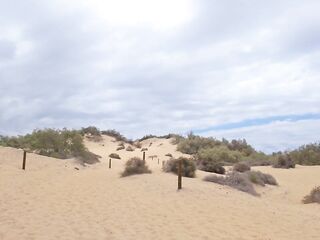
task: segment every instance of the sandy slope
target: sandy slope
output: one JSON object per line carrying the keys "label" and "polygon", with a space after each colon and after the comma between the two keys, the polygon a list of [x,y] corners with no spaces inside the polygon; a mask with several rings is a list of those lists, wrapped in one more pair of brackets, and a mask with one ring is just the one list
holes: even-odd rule
{"label": "sandy slope", "polygon": [[[201,181],[202,176],[208,173],[199,172],[196,179],[183,179],[184,190],[176,192],[176,176],[161,172],[157,159],[146,159],[154,173],[124,178],[118,178],[125,160],[132,156],[143,156],[139,148],[133,152],[118,151],[123,160],[113,160],[111,169],[107,168],[108,155],[116,149],[118,144],[107,136],[101,143],[86,142],[89,149],[102,156],[101,163],[83,169],[73,161],[65,161],[33,155],[28,155],[27,171],[20,170],[22,154],[21,150],[0,147],[0,239],[144,239],[286,239],[320,239],[320,205],[314,204],[304,205],[299,202],[315,185],[320,184],[320,167],[306,167],[300,166],[292,170],[273,169],[269,167],[257,167],[260,171],[272,173],[280,183],[279,187],[258,188],[262,196],[258,198],[229,188]],[[164,156],[168,151],[175,156],[181,155],[167,139],[148,139],[142,145],[149,148],[147,156],[158,155],[160,162],[169,158]],[[74,166],[81,169],[75,171]]]}

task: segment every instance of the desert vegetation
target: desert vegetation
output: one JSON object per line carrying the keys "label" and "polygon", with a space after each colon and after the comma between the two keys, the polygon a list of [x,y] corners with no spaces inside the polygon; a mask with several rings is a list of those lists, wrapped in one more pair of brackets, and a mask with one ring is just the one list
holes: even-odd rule
{"label": "desert vegetation", "polygon": [[167,153],[166,155],[165,153],[165,156],[173,158],[171,157],[173,157],[171,153]]}
{"label": "desert vegetation", "polygon": [[273,165],[274,168],[283,168],[287,169],[291,168],[295,168],[295,162],[294,162],[289,154],[281,154],[279,155],[278,155]]}
{"label": "desert vegetation", "polygon": [[313,189],[312,190],[309,195],[305,196],[303,200],[301,201],[305,204],[314,203],[320,203],[320,186],[318,186]]}
{"label": "desert vegetation", "polygon": [[76,158],[83,163],[93,164],[99,161],[100,156],[89,152],[83,143],[83,138],[80,131],[75,130],[61,129],[63,130],[55,129],[46,129],[42,130],[35,130],[30,134],[24,136],[12,137],[0,137],[0,145],[5,146],[24,149],[42,155],[61,159]]}
{"label": "desert vegetation", "polygon": [[251,168],[250,165],[244,162],[240,162],[235,164],[234,163],[233,170],[233,171],[242,172],[250,171]]}
{"label": "desert vegetation", "polygon": [[196,176],[196,167],[195,160],[191,158],[181,157],[176,159],[173,158],[167,161],[166,162],[163,169],[164,172],[171,172],[177,174],[178,174],[178,167],[179,161],[182,161],[182,176],[186,177],[193,178]]}
{"label": "desert vegetation", "polygon": [[134,148],[133,147],[129,145],[128,147],[127,145],[126,151],[134,151]]}
{"label": "desert vegetation", "polygon": [[111,158],[117,159],[121,159],[121,157],[116,153],[112,153],[108,156]]}
{"label": "desert vegetation", "polygon": [[121,175],[123,177],[129,176],[137,174],[142,174],[151,173],[151,171],[143,160],[137,157],[135,157],[128,160],[125,165],[125,168]]}
{"label": "desert vegetation", "polygon": [[266,184],[271,185],[278,185],[277,181],[276,180],[272,175],[263,173],[259,171],[247,171],[242,173],[237,171],[231,171],[226,174],[226,176],[209,175],[204,178],[204,182],[205,181],[216,183],[221,185],[225,185],[250,194],[255,196],[259,195],[254,188],[254,184],[260,185],[261,186],[265,186]]}

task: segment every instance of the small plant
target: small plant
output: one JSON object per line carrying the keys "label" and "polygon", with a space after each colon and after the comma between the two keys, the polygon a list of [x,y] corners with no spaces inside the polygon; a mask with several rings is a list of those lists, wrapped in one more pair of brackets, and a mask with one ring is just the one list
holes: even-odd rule
{"label": "small plant", "polygon": [[125,149],[125,146],[120,146],[115,150],[117,151]]}
{"label": "small plant", "polygon": [[221,185],[225,185],[250,194],[255,196],[259,196],[259,195],[255,190],[253,185],[249,180],[247,175],[243,173],[235,172],[234,171],[227,174],[226,177],[214,175],[210,175],[205,177],[204,180],[205,181],[213,182]]}
{"label": "small plant", "polygon": [[134,151],[134,148],[130,146],[129,145],[126,149],[126,151]]}
{"label": "small plant", "polygon": [[250,171],[251,167],[247,164],[243,162],[238,163],[234,164],[233,169],[233,171],[242,172]]}
{"label": "small plant", "polygon": [[117,159],[121,159],[119,155],[115,153],[112,153],[108,156],[111,158]]}
{"label": "small plant", "polygon": [[172,172],[176,174],[178,174],[178,167],[179,161],[182,161],[182,176],[187,177],[194,178],[196,174],[195,175],[196,169],[196,165],[194,160],[189,158],[181,157],[177,159],[173,159],[168,160],[164,166],[163,171],[166,172]]}
{"label": "small plant", "polygon": [[222,166],[223,165],[218,163],[212,162],[201,161],[198,165],[198,169],[203,170],[201,171],[211,172],[219,174],[225,174],[225,168]]}
{"label": "small plant", "polygon": [[320,203],[320,186],[319,186],[317,187],[316,187],[311,191],[309,195],[305,196],[303,200],[301,201],[305,204],[314,203]]}
{"label": "small plant", "polygon": [[244,173],[247,174],[250,181],[255,184],[262,186],[265,186],[266,184],[271,185],[278,185],[277,181],[276,180],[272,175],[263,173],[259,171],[248,171]]}
{"label": "small plant", "polygon": [[142,147],[141,152],[146,151],[148,151],[148,148],[143,148]]}
{"label": "small plant", "polygon": [[287,169],[291,168],[295,168],[295,164],[293,160],[291,158],[289,154],[282,154],[280,155],[279,155],[277,159],[276,160],[276,161],[273,166],[275,168],[283,168]]}
{"label": "small plant", "polygon": [[173,157],[171,153],[167,153],[166,155],[165,153],[165,156],[173,158],[171,157]]}
{"label": "small plant", "polygon": [[125,165],[125,169],[121,176],[124,177],[137,174],[142,174],[151,173],[151,171],[148,167],[143,160],[137,157],[135,157],[128,160]]}
{"label": "small plant", "polygon": [[133,146],[140,149],[142,146],[142,144],[138,141],[137,141],[133,143]]}

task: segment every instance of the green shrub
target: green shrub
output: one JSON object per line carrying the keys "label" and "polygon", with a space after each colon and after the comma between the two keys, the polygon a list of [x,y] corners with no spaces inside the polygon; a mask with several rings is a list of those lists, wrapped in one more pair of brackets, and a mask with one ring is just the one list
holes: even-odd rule
{"label": "green shrub", "polygon": [[223,146],[219,146],[219,147],[205,149],[201,149],[197,155],[196,154],[197,161],[199,165],[207,165],[208,163],[213,164],[217,164],[228,165],[233,164],[240,161],[242,158],[241,154],[238,152],[229,150],[227,147]]}
{"label": "green shrub", "polygon": [[109,156],[110,158],[121,159],[119,155],[115,153],[111,153]]}
{"label": "green shrub", "polygon": [[248,164],[243,162],[239,162],[239,163],[234,164],[233,169],[233,171],[242,172],[250,171],[251,168]]}
{"label": "green shrub", "polygon": [[173,158],[171,157],[173,157],[171,153],[167,153],[166,155],[165,153],[165,156]]}
{"label": "green shrub", "polygon": [[311,191],[309,195],[305,196],[303,200],[301,201],[305,204],[314,203],[320,203],[320,186],[319,186],[317,187],[316,187]]}
{"label": "green shrub", "polygon": [[289,153],[289,154],[292,159],[296,164],[305,165],[320,165],[320,143],[314,143],[312,144],[304,145],[293,151]]}
{"label": "green shrub", "polygon": [[142,147],[141,152],[146,151],[148,151],[148,148],[143,148]]}
{"label": "green shrub", "polygon": [[278,156],[273,166],[275,168],[283,168],[287,169],[291,168],[295,168],[295,164],[291,158],[290,155],[286,154],[282,154]]}
{"label": "green shrub", "polygon": [[141,147],[142,149],[142,144],[140,142],[136,141],[134,143],[133,141],[133,146],[140,149]]}
{"label": "green shrub", "polygon": [[126,151],[134,151],[134,148],[130,146],[129,145],[126,149]]}
{"label": "green shrub", "polygon": [[101,131],[101,134],[115,138],[116,141],[120,141],[125,142],[131,144],[133,143],[133,141],[128,139],[122,135],[117,131],[113,129],[111,130],[107,130]]}
{"label": "green shrub", "polygon": [[151,171],[145,163],[146,162],[142,160],[139,158],[135,157],[128,160],[125,165],[125,169],[121,176],[124,177],[136,174],[140,174],[151,173]]}
{"label": "green shrub", "polygon": [[253,184],[249,181],[249,180],[247,175],[242,173],[236,172],[232,171],[234,172],[231,172],[227,173],[226,177],[221,176],[211,175],[205,177],[204,180],[205,181],[213,182],[221,185],[225,185],[250,194],[256,196],[260,195],[255,191]]}
{"label": "green shrub", "polygon": [[248,176],[249,180],[253,183],[258,185],[265,186],[266,184],[271,185],[278,185],[277,181],[276,180],[272,175],[263,173],[259,171],[247,171],[246,173]]}
{"label": "green shrub", "polygon": [[82,128],[81,132],[84,136],[84,134],[88,134],[92,136],[101,136],[100,130],[97,128],[93,126],[88,126],[90,127]]}
{"label": "green shrub", "polygon": [[117,147],[116,151],[122,150],[125,149],[125,146],[121,146]]}
{"label": "green shrub", "polygon": [[201,150],[199,149],[213,148],[217,146],[221,145],[221,142],[215,139],[211,138],[207,138],[193,135],[194,134],[189,134],[188,138],[182,139],[179,142],[177,148],[177,150],[187,154],[195,154],[199,152]]}
{"label": "green shrub", "polygon": [[196,165],[194,160],[189,158],[181,157],[177,159],[173,159],[173,158],[167,161],[163,168],[164,172],[172,172],[176,174],[178,174],[178,167],[179,161],[182,161],[182,176],[187,177],[193,178],[197,175],[195,174],[196,170]]}

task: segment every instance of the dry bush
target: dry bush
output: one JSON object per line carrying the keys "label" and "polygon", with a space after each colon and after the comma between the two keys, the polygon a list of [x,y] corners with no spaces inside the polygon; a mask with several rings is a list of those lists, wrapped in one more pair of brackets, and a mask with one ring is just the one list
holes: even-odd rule
{"label": "dry bush", "polygon": [[320,203],[320,186],[315,187],[312,191],[311,191],[309,195],[305,196],[303,200],[301,201],[305,204],[314,203]]}
{"label": "dry bush", "polygon": [[148,151],[148,148],[143,148],[142,147],[141,152],[146,151]]}
{"label": "dry bush", "polygon": [[166,155],[165,153],[165,156],[173,158],[171,157],[173,157],[171,153],[167,153]]}
{"label": "dry bush", "polygon": [[287,169],[291,168],[295,168],[295,164],[293,160],[291,159],[290,155],[286,154],[283,154],[279,155],[277,159],[276,160],[276,161],[273,166],[275,168],[283,168]]}
{"label": "dry bush", "polygon": [[120,146],[115,150],[117,151],[125,149],[125,146]]}
{"label": "dry bush", "polygon": [[278,185],[277,181],[276,180],[272,175],[263,173],[259,171],[248,171],[244,173],[247,174],[248,178],[252,183],[257,184],[263,186],[267,185],[265,184],[272,185]]}
{"label": "dry bush", "polygon": [[226,177],[221,176],[211,175],[205,177],[204,180],[205,181],[213,182],[222,185],[226,185],[241,191],[248,193],[252,195],[257,196],[259,195],[255,190],[253,185],[248,178],[247,174],[236,172],[230,172],[228,173],[227,173]]}
{"label": "dry bush", "polygon": [[138,141],[137,141],[133,143],[133,146],[140,149],[142,146],[142,144]]}
{"label": "dry bush", "polygon": [[110,158],[121,159],[119,155],[115,153],[111,153],[109,156]]}
{"label": "dry bush", "polygon": [[219,174],[225,174],[225,169],[222,165],[222,164],[217,163],[209,161],[202,161],[198,162],[198,169],[203,171],[216,173]]}
{"label": "dry bush", "polygon": [[126,151],[134,151],[134,148],[130,146],[129,145],[126,149]]}
{"label": "dry bush", "polygon": [[125,169],[121,176],[124,177],[132,175],[139,174],[151,173],[151,171],[148,167],[143,160],[137,157],[135,157],[128,160],[125,165]]}
{"label": "dry bush", "polygon": [[176,174],[178,174],[178,167],[179,161],[182,161],[182,176],[187,177],[193,178],[197,175],[195,173],[196,171],[196,165],[194,159],[187,158],[183,157],[181,157],[177,159],[171,159],[166,162],[163,169],[164,172],[172,172]]}
{"label": "dry bush", "polygon": [[78,157],[78,159],[82,165],[87,164],[94,164],[100,162],[99,159],[100,158],[102,157],[98,155],[91,152],[85,151],[82,155]]}
{"label": "dry bush", "polygon": [[247,164],[243,162],[238,163],[234,164],[233,169],[233,171],[242,172],[250,171],[251,167]]}

